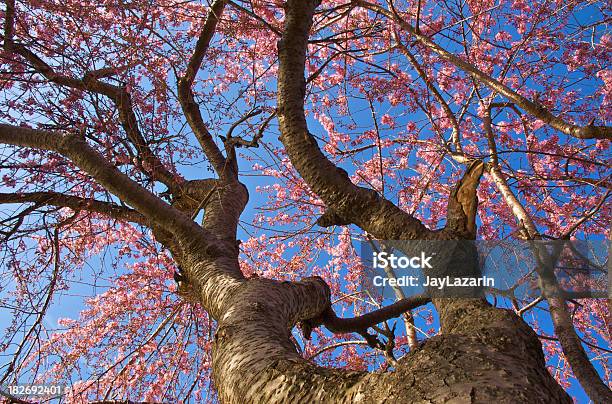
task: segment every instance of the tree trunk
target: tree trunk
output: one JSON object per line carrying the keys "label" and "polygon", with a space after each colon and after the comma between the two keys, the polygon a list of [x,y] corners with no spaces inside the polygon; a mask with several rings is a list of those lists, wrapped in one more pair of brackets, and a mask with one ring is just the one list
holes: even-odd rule
{"label": "tree trunk", "polygon": [[329,290],[323,281],[316,278],[308,278],[301,282],[285,283],[264,279],[253,279],[244,282],[226,303],[219,321],[213,349],[213,377],[221,402],[227,403],[360,402],[366,403],[399,402],[413,403],[480,402],[523,403],[571,403],[570,399],[546,370],[541,344],[532,329],[512,312],[494,308],[480,299],[447,301],[441,314],[441,334],[426,341],[399,361],[395,371],[376,373],[348,371],[318,367],[302,358],[290,339],[291,329],[298,321],[315,317],[329,305]]}

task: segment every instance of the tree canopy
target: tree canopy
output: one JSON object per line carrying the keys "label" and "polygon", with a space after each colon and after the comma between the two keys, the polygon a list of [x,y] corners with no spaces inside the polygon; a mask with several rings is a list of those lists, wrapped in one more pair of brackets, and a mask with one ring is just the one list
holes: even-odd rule
{"label": "tree canopy", "polygon": [[[262,1],[120,0],[105,1],[5,0],[1,17],[0,93],[0,306],[5,328],[0,337],[0,386],[19,382],[66,384],[68,402],[127,400],[153,402],[180,400],[236,402],[240,396],[280,402],[308,398],[356,400],[362,393],[372,401],[385,395],[375,386],[417,376],[423,355],[483,358],[503,351],[497,364],[518,380],[521,360],[534,357],[532,369],[552,403],[569,399],[556,383],[576,397],[605,403],[611,395],[609,299],[542,297],[529,301],[491,292],[490,302],[395,295],[395,301],[372,298],[358,288],[365,274],[359,244],[375,240],[537,240],[610,239],[610,141],[612,137],[612,43],[610,2],[543,0]],[[516,337],[524,352],[514,356],[495,345],[504,336]],[[414,386],[436,386],[443,372],[419,379]],[[411,400],[443,400],[418,387]],[[480,390],[459,377],[461,393]],[[326,373],[314,364],[344,370]],[[370,376],[393,369],[396,376]],[[299,382],[311,387],[300,397]],[[278,385],[278,397],[264,395]],[[65,309],[71,318],[55,318]]]}

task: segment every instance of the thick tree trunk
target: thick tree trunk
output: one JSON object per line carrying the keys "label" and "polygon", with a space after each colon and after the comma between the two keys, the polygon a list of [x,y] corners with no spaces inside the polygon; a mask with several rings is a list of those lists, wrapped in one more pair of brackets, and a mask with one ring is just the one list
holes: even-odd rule
{"label": "thick tree trunk", "polygon": [[297,321],[316,317],[330,304],[328,287],[320,279],[310,278],[298,283],[283,283],[265,279],[254,279],[244,282],[228,301],[219,320],[213,351],[213,376],[221,401],[227,403],[361,402],[366,403],[399,402],[406,403],[487,402],[516,403],[570,403],[570,399],[546,370],[541,345],[533,330],[512,312],[494,308],[481,300],[463,300],[456,304],[449,301],[441,313],[442,334],[428,340],[400,360],[395,371],[380,373],[355,372],[318,367],[302,358],[290,339],[291,328]]}
{"label": "thick tree trunk", "polygon": [[[533,330],[512,312],[494,308],[481,299],[433,299],[440,318],[441,334],[424,342],[399,361],[394,371],[379,373],[356,372],[318,367],[302,357],[290,339],[292,328],[301,321],[317,322],[331,307],[330,289],[321,278],[307,278],[300,282],[283,282],[261,278],[245,279],[239,271],[237,242],[230,236],[235,235],[237,220],[247,201],[246,189],[236,181],[219,184],[194,184],[202,187],[194,196],[195,203],[210,194],[211,185],[217,190],[208,198],[203,226],[218,235],[220,254],[203,254],[198,245],[176,232],[172,239],[173,252],[185,271],[191,298],[196,298],[219,324],[213,347],[213,379],[221,401],[225,403],[366,402],[463,402],[562,403],[571,401],[546,370],[541,345]],[[457,199],[448,207],[452,211],[462,211],[459,194],[476,185],[471,179],[475,173],[470,169],[451,197]],[[456,268],[464,266],[465,255],[460,249],[450,257]],[[439,236],[447,237],[446,232],[433,232]]]}

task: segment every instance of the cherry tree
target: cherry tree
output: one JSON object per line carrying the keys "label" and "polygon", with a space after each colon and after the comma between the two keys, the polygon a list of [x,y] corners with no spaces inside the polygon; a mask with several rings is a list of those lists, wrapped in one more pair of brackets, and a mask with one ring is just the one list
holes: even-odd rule
{"label": "cherry tree", "polygon": [[[358,245],[383,240],[567,240],[597,236],[609,240],[610,149],[612,108],[611,34],[607,30],[610,11],[608,2],[499,0],[493,1],[364,1],[360,0],[214,1],[141,0],[100,2],[4,0],[0,82],[0,179],[2,267],[0,304],[9,317],[1,342],[0,386],[23,381],[65,384],[67,402],[145,401],[296,402],[572,402],[569,392],[580,386],[595,403],[611,402],[609,299],[545,292],[560,286],[542,281],[542,295],[532,300],[491,293],[488,298],[442,298],[395,291],[395,302],[368,296],[358,287],[365,274]],[[85,293],[80,314],[51,323],[48,314],[70,294]]]}

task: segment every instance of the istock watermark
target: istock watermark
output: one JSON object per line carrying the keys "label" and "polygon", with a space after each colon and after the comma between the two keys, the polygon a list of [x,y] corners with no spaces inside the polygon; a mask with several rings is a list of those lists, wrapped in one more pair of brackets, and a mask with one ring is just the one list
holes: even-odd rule
{"label": "istock watermark", "polygon": [[373,253],[373,268],[382,268],[391,267],[392,269],[421,268],[432,268],[430,262],[433,256],[426,256],[425,252],[421,252],[421,255],[415,257],[397,256],[392,253],[390,254],[384,251]]}
{"label": "istock watermark", "polygon": [[439,290],[449,287],[458,287],[462,288],[479,287],[495,287],[495,278],[485,276],[479,277],[435,277],[425,276],[421,285],[421,278],[417,276],[398,276],[392,277],[376,275],[372,280],[373,285],[377,287],[384,287],[388,286],[393,287],[418,287],[435,288]]}
{"label": "istock watermark", "polygon": [[366,270],[360,286],[371,294],[384,297],[409,296],[426,293],[434,297],[481,297],[490,293],[522,300],[541,296],[545,284],[547,294],[562,294],[565,298],[580,297],[609,297],[609,240],[602,239],[585,241],[572,240],[530,241],[511,240],[485,241],[457,240],[433,241],[400,241],[396,240],[364,241],[361,246],[361,258]]}

